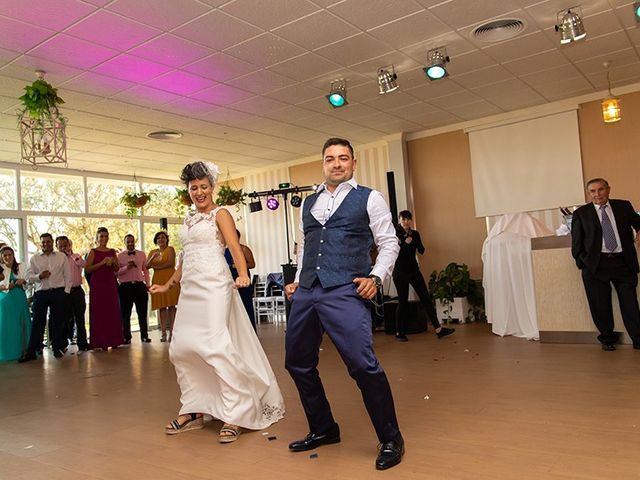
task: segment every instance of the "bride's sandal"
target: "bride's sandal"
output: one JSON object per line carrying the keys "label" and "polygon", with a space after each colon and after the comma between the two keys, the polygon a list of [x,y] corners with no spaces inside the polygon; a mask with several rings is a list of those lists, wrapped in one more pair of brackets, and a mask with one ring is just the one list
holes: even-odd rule
{"label": "bride's sandal", "polygon": [[[204,424],[203,414],[192,413],[181,415],[179,417],[171,421],[165,428],[165,433],[169,435],[173,435],[185,432],[191,430],[199,429],[203,428]],[[187,416],[187,420],[183,419]],[[182,418],[182,422],[180,421]]]}
{"label": "bride's sandal", "polygon": [[230,443],[235,442],[238,438],[241,432],[241,427],[235,425],[227,424],[225,423],[221,429],[219,433],[219,440],[218,438],[219,443]]}

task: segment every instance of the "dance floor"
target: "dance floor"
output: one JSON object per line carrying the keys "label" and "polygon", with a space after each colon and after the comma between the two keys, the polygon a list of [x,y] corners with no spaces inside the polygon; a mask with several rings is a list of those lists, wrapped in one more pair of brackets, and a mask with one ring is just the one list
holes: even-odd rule
{"label": "dance floor", "polygon": [[89,352],[56,360],[47,352],[45,359],[26,363],[0,364],[0,479],[151,479],[155,480],[218,479],[356,479],[385,478],[402,479],[486,480],[636,479],[640,477],[638,446],[640,439],[640,352],[624,345],[615,352],[604,352],[596,345],[556,345],[493,336],[487,323],[463,324],[453,336],[438,340],[432,332],[409,336],[409,343],[396,343],[393,336],[375,333],[376,350],[389,378],[407,450],[403,463],[387,472],[374,470],[377,441],[356,387],[327,338],[322,346],[320,370],[335,416],[342,429],[342,443],[303,453],[289,453],[287,443],[307,434],[307,427],[294,385],[283,367],[284,325],[262,325],[258,332],[277,376],[288,408],[285,419],[262,432],[244,432],[235,444],[217,444],[218,421],[207,423],[204,429],[173,436],[164,435],[163,426],[177,414],[179,395],[174,372],[168,357],[168,344],[160,343],[156,331],[151,344],[134,343],[108,352]]}

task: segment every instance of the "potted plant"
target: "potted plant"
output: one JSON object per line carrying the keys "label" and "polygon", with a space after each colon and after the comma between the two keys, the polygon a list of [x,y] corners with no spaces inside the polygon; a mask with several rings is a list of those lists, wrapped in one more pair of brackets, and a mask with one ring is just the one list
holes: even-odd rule
{"label": "potted plant", "polygon": [[25,93],[19,99],[22,103],[24,107],[24,113],[28,113],[29,117],[35,120],[45,117],[51,119],[55,119],[64,124],[65,120],[59,113],[58,106],[64,103],[63,99],[57,95],[57,89],[43,79],[42,76],[31,84],[24,87]]}
{"label": "potted plant", "polygon": [[476,282],[471,279],[468,266],[464,264],[450,263],[446,268],[438,272],[434,270],[430,276],[429,287],[431,294],[436,301],[436,309],[440,320],[450,321],[456,318],[460,323],[464,323],[467,319],[472,320],[476,318],[475,305],[470,307],[469,297],[473,298],[474,302],[478,303],[478,288]]}
{"label": "potted plant", "polygon": [[138,209],[144,207],[151,198],[154,193],[148,193],[144,192],[140,193],[132,192],[127,192],[123,194],[119,202],[126,207],[126,215],[130,218],[134,218],[138,212]]}
{"label": "potted plant", "polygon": [[216,202],[219,205],[244,205],[246,201],[247,194],[241,189],[235,189],[231,187],[228,183],[221,185],[217,195]]}
{"label": "potted plant", "polygon": [[185,188],[179,189],[181,188],[176,188],[176,197],[175,197],[182,205],[189,206],[193,203],[190,197],[188,190]]}

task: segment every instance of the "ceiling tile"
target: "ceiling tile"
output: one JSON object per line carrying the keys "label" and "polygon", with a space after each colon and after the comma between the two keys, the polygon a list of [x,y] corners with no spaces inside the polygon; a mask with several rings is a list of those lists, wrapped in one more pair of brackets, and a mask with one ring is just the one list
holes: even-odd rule
{"label": "ceiling tile", "polygon": [[216,105],[227,106],[254,96],[254,94],[250,92],[233,87],[229,85],[219,84],[201,91],[191,96],[193,98]]}
{"label": "ceiling tile", "polygon": [[359,33],[358,29],[325,10],[322,10],[272,31],[277,35],[309,50],[314,50],[320,47],[340,40]]}
{"label": "ceiling tile", "polygon": [[288,106],[281,109],[265,113],[264,114],[265,117],[284,122],[290,123],[294,123],[298,120],[309,117],[310,116],[315,115],[315,112],[301,108],[297,106]]}
{"label": "ceiling tile", "polygon": [[417,12],[423,10],[422,6],[412,0],[405,0],[401,2],[390,2],[387,0],[346,0],[330,7],[329,11],[342,18],[363,30],[368,30],[381,25],[384,25],[400,18]]}
{"label": "ceiling tile", "polygon": [[30,51],[30,55],[78,68],[89,69],[118,54],[116,50],[104,47],[75,38],[64,34],[60,34],[43,43]]}
{"label": "ceiling tile", "polygon": [[258,70],[258,67],[230,56],[224,53],[218,53],[186,66],[182,69],[217,81],[223,82]]}
{"label": "ceiling tile", "polygon": [[411,15],[373,29],[368,32],[371,36],[391,45],[396,48],[400,48],[419,43],[423,43],[433,38],[450,31],[450,28],[435,17],[430,12],[424,11],[420,11]]}
{"label": "ceiling tile", "polygon": [[563,66],[551,69],[537,72],[526,75],[522,75],[520,78],[528,84],[534,87],[541,84],[545,84],[551,82],[560,81],[567,78],[579,77],[581,75],[578,69],[569,63]]}
{"label": "ceiling tile", "polygon": [[480,101],[482,99],[479,96],[469,91],[462,91],[459,92],[429,100],[429,103],[443,109],[443,110],[450,111],[451,107],[455,107],[472,103]]}
{"label": "ceiling tile", "polygon": [[180,98],[180,96],[170,92],[143,85],[139,85],[119,93],[112,97],[117,100],[143,106],[152,107],[165,104],[176,100]]}
{"label": "ceiling tile", "polygon": [[634,48],[629,48],[615,52],[610,52],[604,55],[591,58],[581,61],[575,63],[575,65],[583,74],[605,72],[604,62],[606,61],[610,63],[610,68],[612,69],[635,63],[639,61],[638,54]]}
{"label": "ceiling tile", "polygon": [[168,72],[170,68],[166,66],[130,55],[125,54],[117,57],[95,68],[96,72],[116,78],[134,82],[145,82],[160,75]]}
{"label": "ceiling tile", "polygon": [[211,50],[207,48],[173,35],[169,34],[165,34],[148,42],[143,45],[132,50],[130,53],[139,57],[166,65],[177,68],[196,61],[210,54]]}
{"label": "ceiling tile", "polygon": [[119,0],[107,6],[106,8],[136,20],[146,25],[149,25],[165,31],[172,29],[207,12],[210,8],[195,0],[181,0],[178,2],[174,0]]}
{"label": "ceiling tile", "polygon": [[527,35],[516,37],[510,40],[486,47],[483,51],[498,62],[503,63],[536,54],[543,50],[551,50],[556,46],[541,30]]}
{"label": "ceiling tile", "polygon": [[255,37],[240,44],[228,48],[225,53],[258,66],[266,67],[299,55],[304,54],[304,49],[290,42],[270,33],[264,33]]}
{"label": "ceiling tile", "polygon": [[367,34],[363,33],[318,49],[316,53],[332,61],[344,66],[349,66],[373,58],[378,57],[391,51],[393,48]]}
{"label": "ceiling tile", "polygon": [[72,90],[108,97],[134,86],[134,83],[129,82],[106,76],[101,75],[91,72],[87,72],[69,81],[64,83],[64,86]]}
{"label": "ceiling tile", "polygon": [[[240,43],[262,33],[260,29],[235,18],[219,10],[214,10],[173,31],[174,34],[218,50],[222,50],[238,43]],[[211,33],[215,31],[215,35]]]}
{"label": "ceiling tile", "polygon": [[142,24],[107,11],[101,10],[67,29],[65,33],[81,39],[122,51],[127,50],[146,41],[160,34],[159,30]]}
{"label": "ceiling tile", "polygon": [[450,106],[446,109],[451,113],[465,120],[470,120],[496,114],[503,113],[503,110],[488,102],[483,100],[474,103],[458,106]]}
{"label": "ceiling tile", "polygon": [[568,78],[542,84],[535,85],[535,90],[545,97],[548,101],[553,101],[568,97],[581,95],[593,91],[593,87],[589,83],[584,77],[577,77],[573,78]]}
{"label": "ceiling tile", "polygon": [[268,67],[269,70],[299,81],[304,81],[335,70],[340,69],[339,65],[328,60],[313,53],[306,53]]}
{"label": "ceiling tile", "polygon": [[270,92],[266,95],[269,97],[290,104],[295,104],[326,95],[326,92],[320,89],[304,84],[298,83],[281,89]]}
{"label": "ceiling tile", "polygon": [[265,4],[263,0],[235,0],[222,6],[221,10],[243,20],[266,30],[271,30],[277,27],[293,21],[317,11],[318,7],[311,2],[306,0],[269,0],[268,8],[264,8]]}
{"label": "ceiling tile", "polygon": [[274,99],[257,96],[234,104],[233,108],[245,112],[255,114],[268,113],[268,112],[284,108],[288,104]]}
{"label": "ceiling tile", "polygon": [[535,55],[505,63],[503,66],[512,73],[517,76],[525,75],[534,71],[540,71],[547,70],[563,66],[567,64],[567,58],[557,49],[553,49]]}
{"label": "ceiling tile", "polygon": [[54,31],[49,30],[5,17],[0,16],[0,32],[2,32],[2,47],[11,50],[18,52],[25,52],[39,44],[48,38],[54,35]]}
{"label": "ceiling tile", "polygon": [[452,73],[452,78],[459,84],[466,88],[471,88],[488,84],[496,83],[505,80],[513,78],[513,75],[506,69],[500,65],[494,65],[486,68],[469,73],[460,75]]}
{"label": "ceiling tile", "polygon": [[156,88],[180,95],[189,95],[214,85],[214,81],[186,72],[178,70],[174,70],[166,74],[156,78],[147,83],[147,85]]}
{"label": "ceiling tile", "polygon": [[73,24],[82,18],[94,11],[96,7],[89,5],[78,0],[35,1],[17,0],[3,0],[0,4],[0,15],[13,18],[29,24],[33,24],[38,26],[56,30],[61,30]]}
{"label": "ceiling tile", "polygon": [[31,83],[36,79],[35,71],[40,70],[46,72],[45,80],[56,87],[68,80],[81,74],[82,70],[52,62],[44,59],[23,55],[14,60],[13,62],[0,69],[0,75],[5,75],[16,78],[22,79]]}
{"label": "ceiling tile", "polygon": [[520,4],[515,0],[484,0],[481,2],[470,2],[467,0],[451,0],[434,6],[429,10],[440,19],[440,20],[454,29],[459,29],[499,17],[509,12],[520,9]]}
{"label": "ceiling tile", "polygon": [[609,52],[622,50],[626,48],[633,47],[624,31],[619,31],[610,34],[594,38],[587,37],[586,41],[574,42],[563,47],[561,51],[571,60],[575,62],[581,60],[585,60],[594,56],[604,55]]}
{"label": "ceiling tile", "polygon": [[258,94],[262,94],[297,83],[293,80],[273,72],[266,70],[259,70],[234,80],[233,85],[239,88]]}

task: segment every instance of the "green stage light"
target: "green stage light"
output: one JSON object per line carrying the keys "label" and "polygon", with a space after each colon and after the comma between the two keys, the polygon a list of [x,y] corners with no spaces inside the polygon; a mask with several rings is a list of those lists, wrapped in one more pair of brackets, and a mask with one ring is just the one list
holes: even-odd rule
{"label": "green stage light", "polygon": [[346,80],[342,79],[338,79],[331,82],[330,93],[326,97],[330,104],[334,108],[339,108],[344,106],[348,104],[346,97]]}

